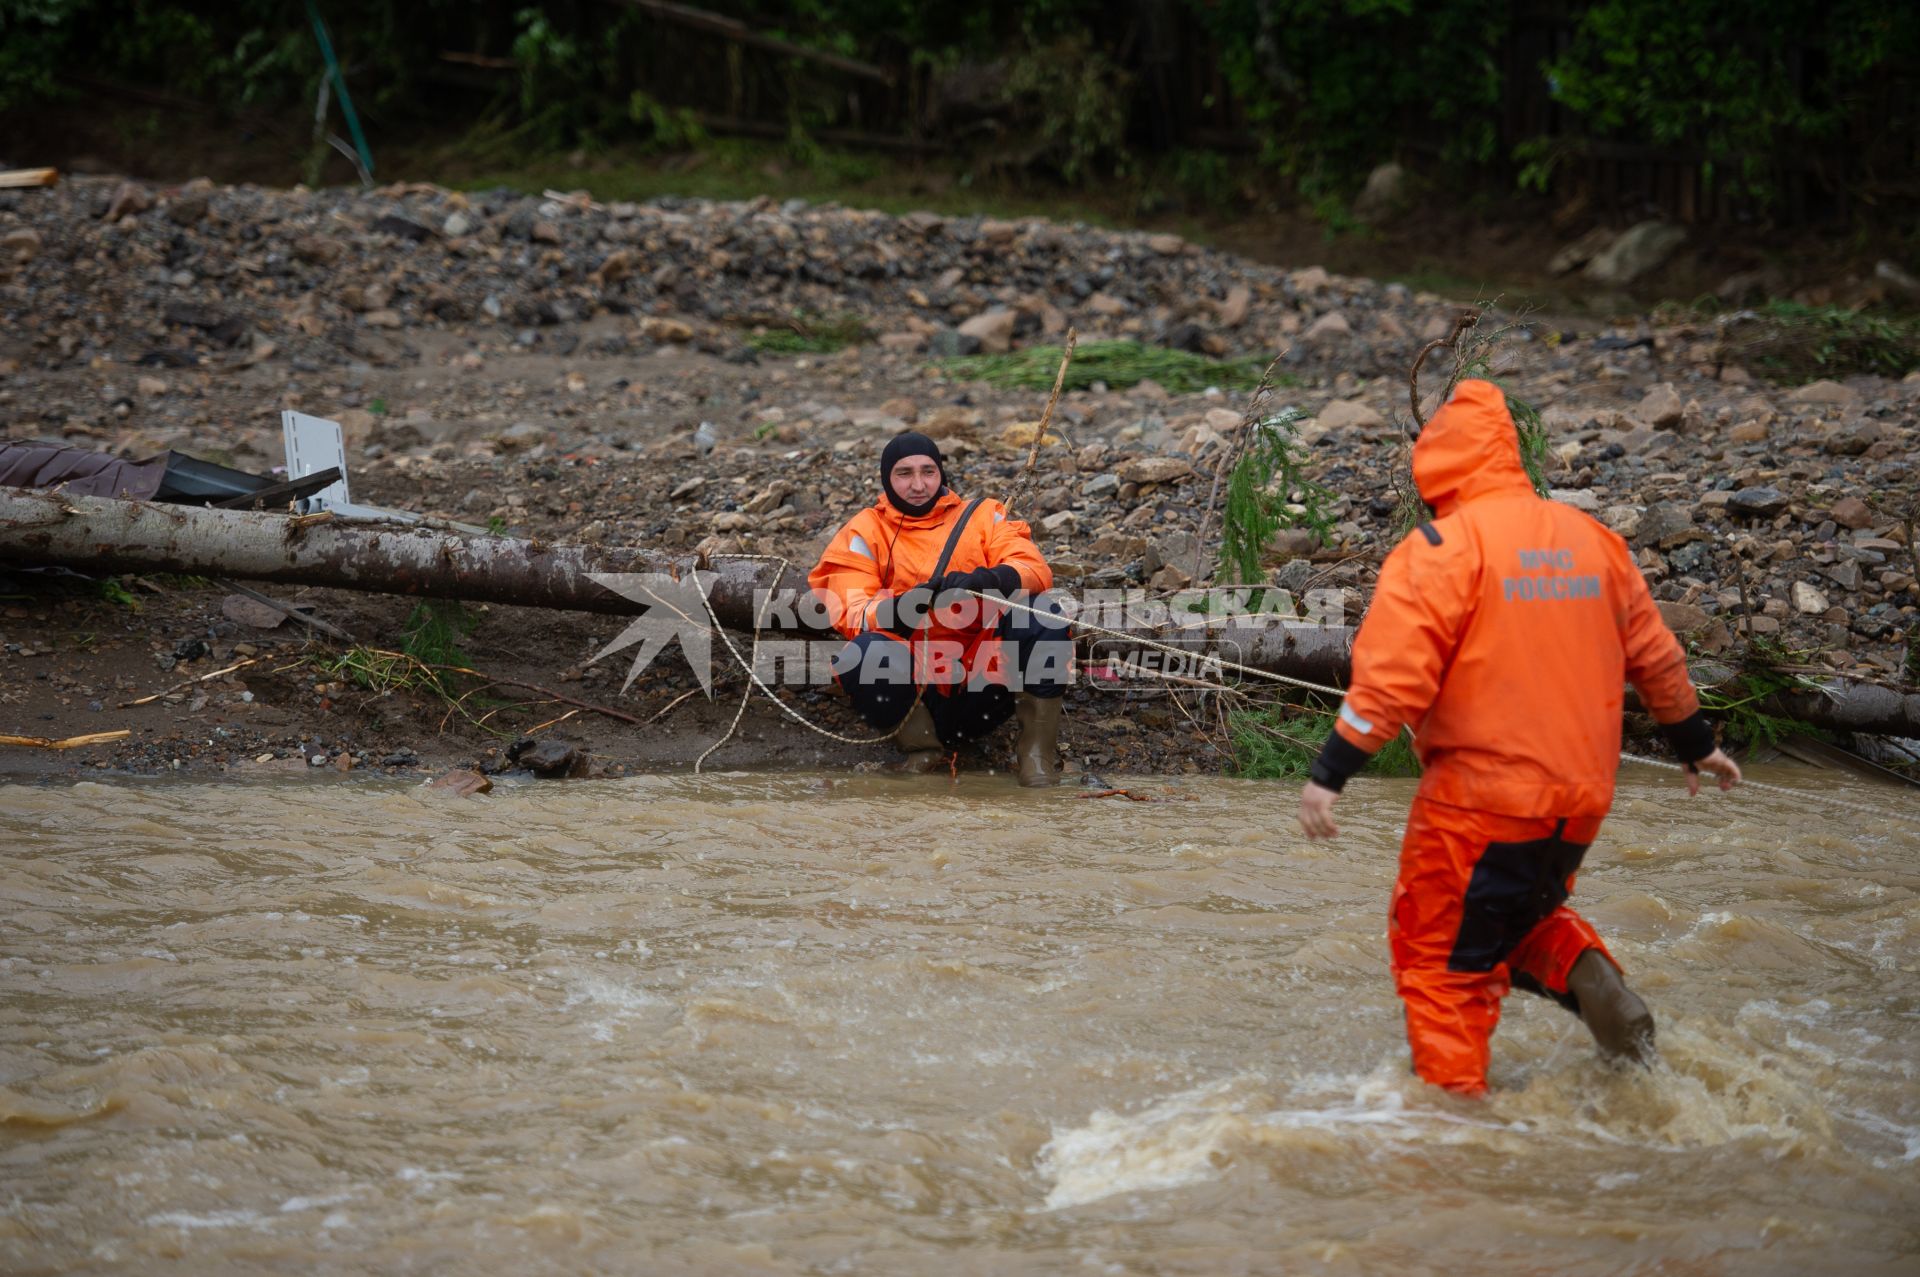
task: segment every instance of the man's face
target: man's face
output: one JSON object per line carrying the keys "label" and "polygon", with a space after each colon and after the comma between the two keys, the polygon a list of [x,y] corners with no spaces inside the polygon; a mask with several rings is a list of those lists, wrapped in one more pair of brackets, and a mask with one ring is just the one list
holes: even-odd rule
{"label": "man's face", "polygon": [[889,477],[893,491],[903,502],[915,506],[924,505],[936,496],[941,484],[940,469],[932,458],[924,456],[904,457],[894,465]]}

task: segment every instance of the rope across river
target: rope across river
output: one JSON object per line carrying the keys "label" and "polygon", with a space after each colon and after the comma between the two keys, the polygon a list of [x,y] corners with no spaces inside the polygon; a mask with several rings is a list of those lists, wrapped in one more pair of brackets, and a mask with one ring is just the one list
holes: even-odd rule
{"label": "rope across river", "polygon": [[[760,690],[794,721],[823,736],[845,744],[868,745],[891,739],[895,733],[891,731],[868,737],[849,736],[817,724],[781,698],[760,678],[756,663],[762,615],[756,613],[751,655],[743,655],[720,623],[704,585],[699,591],[713,627],[750,682],[727,732],[696,759],[695,770],[736,731],[754,687]],[[1852,799],[1836,798],[1825,794],[1743,779],[1740,785],[1806,802],[1816,802],[1857,813],[1866,812],[1912,829],[1920,828],[1912,818],[1894,814]],[[1208,653],[1201,656],[1206,663],[1218,669],[1336,697],[1344,697],[1345,689],[1260,668]],[[1076,618],[1070,624],[1083,633],[1120,640],[1135,646],[1188,658],[1197,655],[1193,650]],[[964,594],[984,603],[1051,617],[1055,613],[1010,599],[959,588],[952,593]],[[781,573],[791,570],[791,561],[771,554],[729,553],[710,556],[715,559],[767,562],[779,565]],[[1687,769],[1680,764],[1622,751],[1622,760],[1684,773]],[[1699,770],[1701,775],[1718,778],[1714,772]]]}

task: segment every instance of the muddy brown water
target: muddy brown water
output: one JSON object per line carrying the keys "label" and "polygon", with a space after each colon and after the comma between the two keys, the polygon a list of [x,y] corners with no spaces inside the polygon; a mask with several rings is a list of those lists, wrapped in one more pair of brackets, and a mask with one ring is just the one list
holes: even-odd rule
{"label": "muddy brown water", "polygon": [[1919,807],[1881,790],[1820,789],[1908,816],[1904,825],[1753,790],[1688,800],[1671,776],[1632,768],[1578,893],[1660,1015],[1664,1064],[1651,1074],[1610,1072],[1570,1015],[1516,994],[1495,1041],[1493,1098],[1456,1101],[1412,1081],[1385,966],[1382,917],[1411,782],[1356,781],[1338,844],[1311,846],[1294,831],[1290,784],[1144,781],[1162,804],[1020,792],[1004,780],[735,775],[507,787],[466,803],[372,782],[0,787],[0,1269],[11,1273],[239,1271],[909,1273],[1913,1272],[1920,1245]]}

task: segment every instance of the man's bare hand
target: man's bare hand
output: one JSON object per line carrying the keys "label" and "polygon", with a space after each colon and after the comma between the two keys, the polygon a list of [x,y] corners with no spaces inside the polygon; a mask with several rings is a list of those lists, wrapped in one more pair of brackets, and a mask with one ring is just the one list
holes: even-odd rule
{"label": "man's bare hand", "polygon": [[1700,772],[1704,770],[1714,773],[1721,791],[1728,791],[1741,781],[1742,774],[1737,764],[1721,749],[1715,749],[1714,753],[1685,768],[1689,795],[1696,796],[1700,789]]}
{"label": "man's bare hand", "polygon": [[1303,787],[1298,814],[1299,821],[1309,840],[1336,837],[1338,829],[1332,818],[1332,810],[1339,792],[1310,781]]}

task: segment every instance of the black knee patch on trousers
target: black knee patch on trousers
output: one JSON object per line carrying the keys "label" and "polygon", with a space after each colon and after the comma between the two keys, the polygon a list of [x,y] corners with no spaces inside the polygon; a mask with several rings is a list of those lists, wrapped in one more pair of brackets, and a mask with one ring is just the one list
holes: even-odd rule
{"label": "black knee patch on trousers", "polygon": [[1489,843],[1476,865],[1466,891],[1462,918],[1447,969],[1462,972],[1488,972],[1507,958],[1531,930],[1568,898],[1567,881],[1580,866],[1588,845],[1562,840],[1566,822],[1561,820],[1552,836],[1523,842]]}
{"label": "black knee patch on trousers", "polygon": [[1510,982],[1513,988],[1549,999],[1577,1016],[1582,1015],[1578,998],[1571,991],[1564,993],[1557,993],[1547,988],[1532,976],[1524,972],[1513,972]]}

